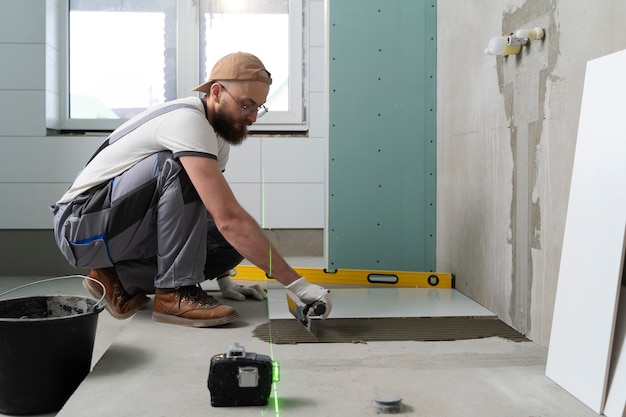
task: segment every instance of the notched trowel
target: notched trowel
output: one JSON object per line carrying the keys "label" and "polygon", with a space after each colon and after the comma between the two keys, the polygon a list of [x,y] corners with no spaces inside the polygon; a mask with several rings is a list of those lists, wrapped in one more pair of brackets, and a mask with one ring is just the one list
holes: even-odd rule
{"label": "notched trowel", "polygon": [[301,325],[303,325],[308,332],[317,339],[317,333],[313,324],[313,321],[309,315],[309,311],[312,311],[312,316],[319,316],[324,314],[326,310],[326,304],[323,302],[318,300],[311,304],[307,305],[299,303],[288,291],[286,297],[289,311]]}

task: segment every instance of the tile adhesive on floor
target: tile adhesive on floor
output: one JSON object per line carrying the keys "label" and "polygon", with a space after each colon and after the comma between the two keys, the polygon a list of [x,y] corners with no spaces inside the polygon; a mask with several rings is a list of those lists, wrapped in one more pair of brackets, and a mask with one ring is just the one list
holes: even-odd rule
{"label": "tile adhesive on floor", "polygon": [[492,337],[501,337],[516,341],[528,341],[524,336],[499,320],[493,313],[453,289],[397,288],[342,288],[333,290],[333,310],[329,319],[323,320],[314,319],[311,324],[313,332],[309,332],[296,320],[287,313],[285,290],[268,290],[269,321],[258,326],[253,331],[253,335],[266,342],[278,344],[319,343],[363,343],[373,341],[443,341],[462,340]]}
{"label": "tile adhesive on floor", "polygon": [[272,320],[256,327],[253,332],[254,336],[266,342],[277,344],[319,343],[364,343],[374,341],[448,341],[474,339],[490,337],[501,337],[515,341],[529,341],[524,336],[496,318],[446,317],[405,317],[403,318],[360,318],[315,320],[315,334],[311,334],[295,320],[281,319]]}

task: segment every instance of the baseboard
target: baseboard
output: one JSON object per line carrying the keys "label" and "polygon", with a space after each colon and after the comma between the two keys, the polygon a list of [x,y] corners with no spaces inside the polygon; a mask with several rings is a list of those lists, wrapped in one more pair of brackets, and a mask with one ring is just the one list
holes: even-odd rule
{"label": "baseboard", "polygon": [[[71,274],[87,273],[86,270],[74,268],[66,261],[57,248],[52,229],[5,229],[0,231],[0,276],[57,276]],[[305,256],[323,256],[323,229],[273,229],[264,231],[278,252],[286,257]]]}

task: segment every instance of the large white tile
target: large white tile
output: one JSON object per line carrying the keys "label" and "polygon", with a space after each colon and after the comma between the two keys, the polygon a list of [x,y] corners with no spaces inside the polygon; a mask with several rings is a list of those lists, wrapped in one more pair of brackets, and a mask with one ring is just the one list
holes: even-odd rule
{"label": "large white tile", "polygon": [[623,122],[626,106],[623,98],[626,94],[626,49],[607,56],[590,61],[587,66],[565,228],[552,326],[546,375],[563,387],[594,411],[602,413],[609,380],[609,366],[623,270],[626,215],[626,166],[624,162],[626,155],[626,126]]}
{"label": "large white tile", "polygon": [[622,285],[620,292],[620,298],[615,329],[615,334],[611,357],[610,384],[608,387],[604,415],[608,417],[622,417],[626,416],[626,285]]}
{"label": "large white tile", "polygon": [[[495,314],[454,289],[412,288],[398,288],[387,287],[383,288],[332,288],[332,318],[386,318],[409,317],[495,317]],[[271,319],[283,319],[292,318],[288,310],[284,289],[268,289],[268,295],[269,315]]]}

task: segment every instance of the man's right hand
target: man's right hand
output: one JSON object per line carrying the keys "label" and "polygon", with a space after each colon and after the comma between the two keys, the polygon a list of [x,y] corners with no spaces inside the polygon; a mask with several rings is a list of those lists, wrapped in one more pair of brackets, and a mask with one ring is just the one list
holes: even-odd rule
{"label": "man's right hand", "polygon": [[[327,318],[332,308],[332,299],[330,290],[314,284],[308,283],[304,277],[300,277],[299,279],[284,287],[296,294],[303,303],[310,305],[317,301],[323,302],[326,306],[325,312],[320,316],[323,320]],[[309,309],[309,315],[314,315],[313,309]]]}

